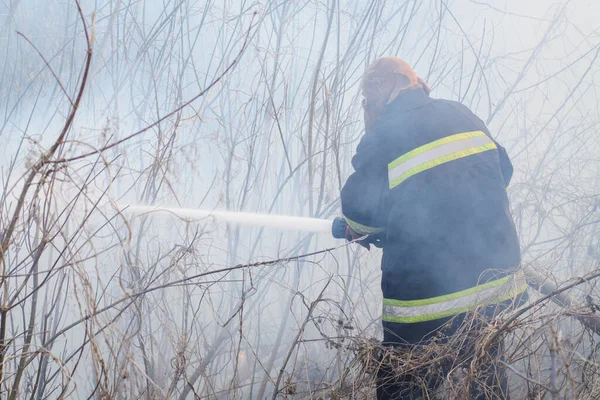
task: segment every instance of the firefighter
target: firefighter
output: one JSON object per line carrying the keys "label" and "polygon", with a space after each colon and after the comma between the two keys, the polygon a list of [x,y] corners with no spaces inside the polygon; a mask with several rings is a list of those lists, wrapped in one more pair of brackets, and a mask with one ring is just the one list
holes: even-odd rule
{"label": "firefighter", "polygon": [[[458,329],[456,321],[477,309],[488,317],[516,299],[520,304],[525,298],[526,282],[521,274],[516,272],[520,262],[520,249],[515,226],[510,212],[506,190],[514,170],[504,148],[493,139],[484,123],[465,106],[457,102],[431,98],[428,86],[404,60],[394,57],[383,57],[374,61],[367,69],[362,84],[365,131],[352,160],[354,170],[341,191],[342,212],[347,223],[347,239],[356,239],[369,235],[380,237],[383,245],[382,274],[384,344],[391,346],[414,346],[426,343],[445,326],[444,334],[450,336]],[[378,399],[408,399],[423,395],[422,390],[411,386],[411,377],[396,376],[394,384],[382,379],[378,392]],[[508,398],[505,377],[487,383],[495,387],[496,398]],[[366,240],[359,244],[368,248],[370,241]]]}

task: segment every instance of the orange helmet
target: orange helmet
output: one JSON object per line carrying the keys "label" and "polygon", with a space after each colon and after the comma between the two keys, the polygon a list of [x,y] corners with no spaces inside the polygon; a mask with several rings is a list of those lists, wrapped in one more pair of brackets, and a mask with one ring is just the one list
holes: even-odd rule
{"label": "orange helmet", "polygon": [[394,57],[381,57],[372,62],[367,69],[362,82],[362,89],[364,98],[365,118],[367,122],[377,119],[383,108],[394,100],[403,92],[414,89],[423,89],[428,95],[430,91],[429,86],[420,78],[416,74],[409,64],[400,58]]}

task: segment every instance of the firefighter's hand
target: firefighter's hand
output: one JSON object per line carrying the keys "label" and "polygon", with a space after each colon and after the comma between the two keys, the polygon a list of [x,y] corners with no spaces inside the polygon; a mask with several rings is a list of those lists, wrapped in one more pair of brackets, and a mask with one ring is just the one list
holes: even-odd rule
{"label": "firefighter's hand", "polygon": [[[347,241],[353,241],[360,238],[365,235],[361,235],[357,233],[348,225],[346,227],[346,232],[345,237]],[[365,240],[367,239],[362,239],[364,240],[357,241],[358,244],[370,251],[370,244]]]}

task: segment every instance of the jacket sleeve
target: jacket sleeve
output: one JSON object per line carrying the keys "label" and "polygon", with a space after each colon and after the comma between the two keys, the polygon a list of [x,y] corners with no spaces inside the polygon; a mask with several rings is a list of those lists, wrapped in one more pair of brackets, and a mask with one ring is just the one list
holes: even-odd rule
{"label": "jacket sleeve", "polygon": [[341,198],[342,212],[349,226],[358,234],[372,234],[382,232],[385,228],[387,216],[386,208],[388,191],[388,176],[387,165],[375,136],[366,134],[357,147],[357,151],[352,160],[354,171],[347,180],[341,191]]}
{"label": "jacket sleeve", "polygon": [[503,177],[505,187],[508,187],[512,177],[513,173],[513,166],[504,147],[499,144],[496,140],[492,138],[491,134],[487,127],[483,121],[477,117],[473,115],[477,120],[479,122],[480,128],[495,144],[499,153],[500,167]]}
{"label": "jacket sleeve", "polygon": [[494,144],[495,143],[499,152],[500,166],[504,180],[505,185],[507,188],[512,178],[513,172],[513,166],[504,147],[503,147],[498,143],[494,140]]}
{"label": "jacket sleeve", "polygon": [[464,105],[460,103],[444,100],[444,102],[452,106],[462,113],[465,116],[475,123],[475,125],[493,140],[499,152],[500,165],[505,185],[507,188],[513,175],[513,166],[504,147],[503,147],[493,139],[490,132],[484,122],[472,112]]}

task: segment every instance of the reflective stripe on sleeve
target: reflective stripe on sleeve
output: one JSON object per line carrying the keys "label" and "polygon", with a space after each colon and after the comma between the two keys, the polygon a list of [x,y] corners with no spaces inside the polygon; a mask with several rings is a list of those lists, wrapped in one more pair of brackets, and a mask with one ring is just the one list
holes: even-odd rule
{"label": "reflective stripe on sleeve", "polygon": [[399,157],[388,165],[389,188],[391,189],[397,186],[405,180],[418,173],[442,164],[465,157],[497,148],[494,142],[482,131],[473,131],[452,135],[429,143],[423,146],[417,148]]}
{"label": "reflective stripe on sleeve", "polygon": [[429,321],[457,315],[464,312],[471,311],[479,306],[496,304],[513,298],[526,290],[527,285],[523,272],[515,274],[458,292],[432,298],[408,301],[389,299],[383,299],[383,321],[398,323],[413,323]]}
{"label": "reflective stripe on sleeve", "polygon": [[348,225],[357,233],[363,235],[371,234],[375,234],[383,232],[384,228],[372,227],[367,226],[356,222],[346,217],[344,217]]}

